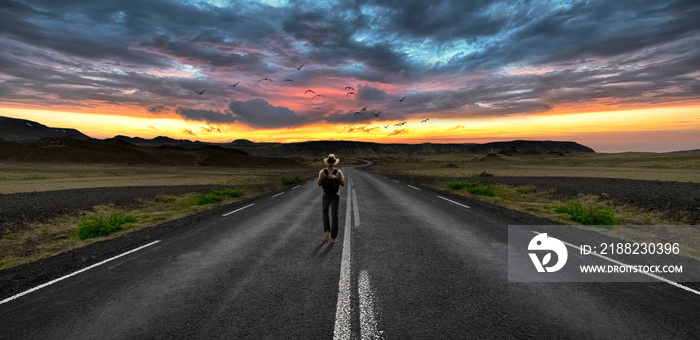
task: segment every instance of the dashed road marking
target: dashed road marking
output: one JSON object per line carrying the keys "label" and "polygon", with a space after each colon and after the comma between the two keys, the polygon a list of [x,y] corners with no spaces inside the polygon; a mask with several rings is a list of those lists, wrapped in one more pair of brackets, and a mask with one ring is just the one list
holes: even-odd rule
{"label": "dashed road marking", "polygon": [[416,190],[420,190],[419,191],[422,189],[413,186],[411,185],[407,185],[407,186]]}
{"label": "dashed road marking", "polygon": [[382,339],[382,331],[378,331],[378,328],[375,308],[376,301],[371,284],[369,275],[367,271],[362,270],[358,279],[358,288],[360,315],[361,337],[362,340],[378,339]]}
{"label": "dashed road marking", "polygon": [[253,203],[246,206],[242,207],[238,209],[227,213],[222,215],[222,217],[225,217],[232,214],[247,208],[251,206],[255,205],[255,203]]}
{"label": "dashed road marking", "polygon": [[452,203],[463,207],[466,208],[470,208],[470,207],[460,203],[454,201],[441,196],[437,196],[437,197]]}
{"label": "dashed road marking", "polygon": [[279,193],[270,197],[274,198],[277,197],[285,193],[286,192],[283,192]]}
{"label": "dashed road marking", "polygon": [[294,187],[290,190],[293,190],[301,186],[299,185],[298,185]]}
{"label": "dashed road marking", "polygon": [[401,183],[397,180],[393,180],[394,182],[399,183]]}

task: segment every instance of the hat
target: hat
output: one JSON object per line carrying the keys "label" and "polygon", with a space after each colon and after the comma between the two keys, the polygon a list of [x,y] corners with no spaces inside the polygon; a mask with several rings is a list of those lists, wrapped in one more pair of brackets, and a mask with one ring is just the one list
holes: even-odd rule
{"label": "hat", "polygon": [[334,154],[329,154],[327,158],[324,159],[324,163],[329,166],[335,166],[340,160],[336,158]]}

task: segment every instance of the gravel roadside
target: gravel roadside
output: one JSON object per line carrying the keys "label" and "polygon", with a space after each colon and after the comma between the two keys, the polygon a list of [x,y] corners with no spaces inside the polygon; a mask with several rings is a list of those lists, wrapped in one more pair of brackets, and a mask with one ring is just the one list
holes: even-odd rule
{"label": "gravel roadside", "polygon": [[30,223],[46,221],[52,218],[67,214],[72,214],[82,210],[89,210],[94,206],[112,204],[118,208],[135,207],[140,199],[155,197],[161,195],[176,195],[190,193],[206,193],[224,186],[218,185],[189,185],[187,186],[150,186],[128,187],[93,188],[62,190],[54,191],[0,194],[0,239],[4,233],[20,231]]}

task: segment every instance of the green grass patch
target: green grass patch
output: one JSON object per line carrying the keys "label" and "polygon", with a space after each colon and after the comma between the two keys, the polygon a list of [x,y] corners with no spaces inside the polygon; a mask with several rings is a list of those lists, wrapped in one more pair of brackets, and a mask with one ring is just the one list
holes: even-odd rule
{"label": "green grass patch", "polygon": [[575,201],[555,208],[555,212],[560,213],[565,213],[569,215],[571,220],[586,225],[591,225],[610,226],[617,225],[617,220],[614,215],[614,211],[608,207],[584,206],[580,203]]}
{"label": "green grass patch", "polygon": [[456,190],[465,189],[469,192],[475,195],[493,197],[497,196],[495,188],[490,186],[485,186],[477,182],[459,181],[452,181],[447,184],[449,189]]}
{"label": "green grass patch", "polygon": [[494,177],[494,174],[489,173],[485,171],[484,171],[477,176],[482,177]]}
{"label": "green grass patch", "polygon": [[289,186],[299,184],[303,182],[303,179],[299,176],[296,176],[292,177],[283,177],[281,180],[282,185],[285,186]]}
{"label": "green grass patch", "polygon": [[208,194],[203,194],[196,197],[195,204],[198,205],[204,205],[216,203],[220,202],[230,197],[240,197],[244,196],[244,190],[240,189],[226,189],[224,190],[213,191]]}
{"label": "green grass patch", "polygon": [[108,217],[97,217],[93,216],[84,218],[79,221],[78,226],[75,232],[76,237],[82,240],[106,236],[123,229],[122,225],[126,223],[131,223],[136,222],[136,218],[130,215],[125,214],[120,211],[115,211]]}

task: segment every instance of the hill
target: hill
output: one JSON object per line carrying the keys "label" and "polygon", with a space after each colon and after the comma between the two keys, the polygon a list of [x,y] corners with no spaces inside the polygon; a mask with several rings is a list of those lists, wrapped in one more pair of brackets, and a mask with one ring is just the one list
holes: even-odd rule
{"label": "hill", "polygon": [[90,139],[90,137],[75,129],[67,128],[52,128],[36,122],[23,119],[19,119],[0,116],[0,138],[9,141],[35,141],[44,138],[56,138],[67,137],[82,140]]}
{"label": "hill", "polygon": [[213,145],[205,145],[198,148],[184,148],[176,146],[140,146],[116,139],[99,140],[95,139],[80,140],[65,137],[63,138],[48,138],[30,143],[20,143],[0,140],[0,161],[39,162],[103,163],[168,165],[179,166],[217,166],[232,167],[243,166],[247,167],[266,166],[297,166],[300,164],[292,159],[283,159],[252,156],[240,150]]}
{"label": "hill", "polygon": [[386,144],[367,142],[343,141],[315,141],[283,144],[257,143],[253,145],[243,144],[238,144],[237,148],[244,150],[252,154],[312,156],[316,157],[325,156],[329,153],[357,156],[389,155],[420,155],[443,154],[479,154],[500,153],[509,155],[524,154],[564,153],[581,152],[591,153],[596,151],[575,142],[557,141],[533,141],[515,140],[517,141],[497,142],[478,144],[467,143],[463,144],[436,144],[432,143],[414,144]]}

